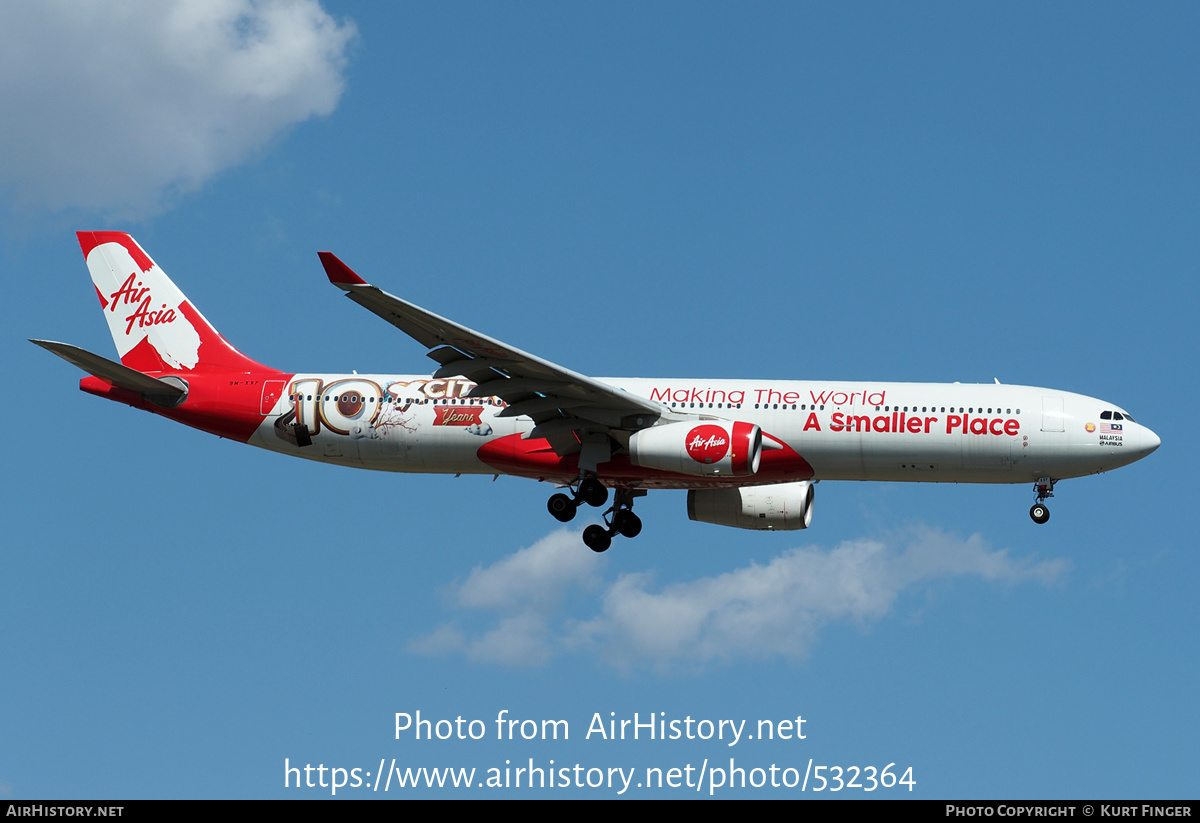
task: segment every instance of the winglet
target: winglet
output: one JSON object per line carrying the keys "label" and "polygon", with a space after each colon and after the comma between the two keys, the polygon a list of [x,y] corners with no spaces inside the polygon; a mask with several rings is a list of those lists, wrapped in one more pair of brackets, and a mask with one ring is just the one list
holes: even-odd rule
{"label": "winglet", "polygon": [[318,252],[319,257],[331,283],[338,286],[349,285],[368,285],[366,282],[331,252]]}

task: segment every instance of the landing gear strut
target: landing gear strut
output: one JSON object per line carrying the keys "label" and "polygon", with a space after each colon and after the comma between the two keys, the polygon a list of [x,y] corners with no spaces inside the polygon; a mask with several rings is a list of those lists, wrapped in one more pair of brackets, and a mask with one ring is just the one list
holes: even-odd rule
{"label": "landing gear strut", "polygon": [[595,552],[602,552],[608,549],[614,536],[619,535],[629,538],[635,537],[642,531],[642,520],[632,512],[633,499],[647,494],[645,490],[619,488],[614,491],[614,504],[603,514],[607,528],[599,525],[593,525],[584,530],[583,537],[584,543]]}
{"label": "landing gear strut", "polygon": [[1053,496],[1053,489],[1056,481],[1048,477],[1038,478],[1033,489],[1037,495],[1036,502],[1030,509],[1030,515],[1035,523],[1044,524],[1049,520],[1050,514],[1048,507],[1044,504],[1044,500]]}
{"label": "landing gear strut", "polygon": [[[603,513],[604,525],[590,525],[583,531],[583,542],[593,551],[602,552],[608,549],[614,536],[619,535],[629,538],[636,537],[642,530],[642,520],[632,512],[633,499],[647,494],[645,490],[617,488],[613,496],[613,505]],[[572,496],[558,492],[549,498],[547,507],[551,515],[561,522],[570,522],[575,516],[578,508],[583,502],[597,508],[608,501],[608,489],[593,475],[587,475],[580,480]]]}
{"label": "landing gear strut", "polygon": [[[602,552],[608,549],[614,536],[619,535],[631,538],[637,536],[642,529],[641,519],[632,512],[633,499],[646,494],[645,490],[619,488],[614,491],[614,503],[603,515],[604,525],[590,525],[583,531],[583,541],[593,551]],[[585,503],[595,507],[603,505],[608,499],[608,489],[594,476],[583,477],[572,497],[562,493],[553,494],[548,501],[547,507],[552,516],[561,522],[569,522],[574,518],[580,504]]]}
{"label": "landing gear strut", "polygon": [[551,515],[561,522],[569,522],[574,518],[578,507],[582,502],[595,507],[601,506],[608,500],[608,490],[595,476],[586,476],[579,481],[577,488],[572,497],[562,493],[555,494],[548,500],[547,507]]}

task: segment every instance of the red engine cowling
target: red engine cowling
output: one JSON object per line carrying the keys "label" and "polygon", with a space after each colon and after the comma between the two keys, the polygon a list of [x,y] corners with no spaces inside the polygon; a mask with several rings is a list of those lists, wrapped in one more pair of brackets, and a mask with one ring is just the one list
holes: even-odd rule
{"label": "red engine cowling", "polygon": [[810,480],[761,486],[697,490],[689,490],[687,499],[688,515],[690,520],[747,529],[762,530],[797,530],[806,528],[811,524],[815,489]]}
{"label": "red engine cowling", "polygon": [[762,451],[762,432],[758,425],[735,421],[713,420],[698,423],[690,422],[672,423],[641,430],[631,435],[629,443],[630,461],[637,466],[691,475],[717,477],[743,477],[755,474],[759,467]]}

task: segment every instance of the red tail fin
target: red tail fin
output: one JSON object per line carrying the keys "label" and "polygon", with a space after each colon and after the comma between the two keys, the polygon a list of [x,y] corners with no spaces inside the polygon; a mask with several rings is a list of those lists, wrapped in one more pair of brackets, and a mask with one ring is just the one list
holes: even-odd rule
{"label": "red tail fin", "polygon": [[186,371],[262,371],[265,367],[241,353],[223,338],[134,240],[130,235],[118,232],[77,232],[78,238],[122,363],[141,372]]}

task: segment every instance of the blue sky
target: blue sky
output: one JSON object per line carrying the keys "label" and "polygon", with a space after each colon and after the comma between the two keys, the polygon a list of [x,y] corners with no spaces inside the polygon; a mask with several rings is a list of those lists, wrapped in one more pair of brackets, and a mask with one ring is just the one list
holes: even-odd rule
{"label": "blue sky", "polygon": [[[0,55],[0,99],[14,116],[0,133],[0,254],[11,288],[0,309],[10,412],[0,584],[0,797],[326,797],[331,789],[284,789],[284,763],[377,771],[381,760],[414,767],[516,768],[701,767],[912,766],[916,797],[1195,797],[1198,649],[1193,487],[1200,141],[1200,16],[1193,5],[883,5],[250,3],[126,3],[113,13],[51,2],[8,10],[14,48]],[[511,478],[384,475],[284,459],[77,392],[78,371],[25,341],[38,336],[112,353],[73,231],[129,230],[234,346],[281,370],[413,373],[429,369],[422,347],[349,302],[326,282],[314,252],[328,249],[389,292],[590,375],[1003,382],[1073,390],[1121,404],[1163,438],[1158,453],[1115,473],[1060,483],[1047,527],[1030,523],[1028,487],[821,483],[810,531],[766,535],[688,522],[682,493],[659,492],[638,503],[645,531],[597,558],[545,513],[546,486]],[[632,717],[804,721],[805,740],[585,740],[592,717]],[[484,720],[484,740],[396,740],[394,714],[420,711],[422,718]],[[570,741],[495,740],[499,712],[516,719],[566,719]],[[421,790],[432,796],[612,797],[609,788]],[[798,791],[768,786],[714,796],[794,796]],[[626,796],[687,796],[696,790],[630,788]],[[346,787],[337,796],[407,796]]]}

